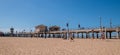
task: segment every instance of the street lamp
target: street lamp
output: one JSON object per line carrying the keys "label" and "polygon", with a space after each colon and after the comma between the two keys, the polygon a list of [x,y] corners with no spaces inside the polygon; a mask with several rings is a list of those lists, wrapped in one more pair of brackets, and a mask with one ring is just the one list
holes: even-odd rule
{"label": "street lamp", "polygon": [[110,17],[110,28],[112,28],[112,19]]}
{"label": "street lamp", "polygon": [[69,23],[66,23],[66,26],[68,30],[67,33],[68,34],[67,39],[69,38]]}
{"label": "street lamp", "polygon": [[80,29],[80,24],[78,24],[78,28]]}

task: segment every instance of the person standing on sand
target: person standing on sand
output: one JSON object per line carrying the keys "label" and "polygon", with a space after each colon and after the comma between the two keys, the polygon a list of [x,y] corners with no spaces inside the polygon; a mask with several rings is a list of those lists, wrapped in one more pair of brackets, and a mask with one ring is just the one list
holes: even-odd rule
{"label": "person standing on sand", "polygon": [[104,31],[101,35],[101,39],[105,39],[105,36]]}
{"label": "person standing on sand", "polygon": [[70,41],[74,41],[74,38],[72,37],[70,37]]}
{"label": "person standing on sand", "polygon": [[70,34],[70,41],[74,41],[74,39],[71,33]]}

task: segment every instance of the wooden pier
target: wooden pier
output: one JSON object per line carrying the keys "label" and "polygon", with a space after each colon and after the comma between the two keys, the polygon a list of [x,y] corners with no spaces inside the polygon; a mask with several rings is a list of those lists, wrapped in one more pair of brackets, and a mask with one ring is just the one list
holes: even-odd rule
{"label": "wooden pier", "polygon": [[99,39],[105,37],[103,38],[110,39],[115,38],[120,39],[120,27],[114,28],[103,28],[89,29],[80,29],[70,30],[72,29],[65,30],[67,29],[63,30],[60,30],[60,27],[55,25],[56,26],[53,26],[49,27],[49,31],[47,27],[48,26],[43,25],[39,25],[35,27],[35,31],[34,32],[30,31],[32,32],[25,32],[25,29],[23,32],[19,32],[13,33],[14,32],[14,28],[10,29],[10,30],[11,33],[6,35],[10,36],[21,37],[32,37],[47,38],[58,38],[69,39],[70,37],[77,38],[94,38],[92,39],[96,38]]}
{"label": "wooden pier", "polygon": [[106,28],[104,29],[91,29],[77,30],[69,30],[69,32],[68,34],[68,30],[60,31],[53,31],[45,32],[33,33],[34,35],[33,36],[37,37],[41,37],[45,38],[43,37],[48,38],[67,38],[67,36],[77,38],[101,38],[102,33],[104,33],[105,38],[107,39],[111,39],[112,37],[112,33],[117,33],[113,35],[117,35],[113,37],[116,38],[120,38],[120,29],[118,28]]}

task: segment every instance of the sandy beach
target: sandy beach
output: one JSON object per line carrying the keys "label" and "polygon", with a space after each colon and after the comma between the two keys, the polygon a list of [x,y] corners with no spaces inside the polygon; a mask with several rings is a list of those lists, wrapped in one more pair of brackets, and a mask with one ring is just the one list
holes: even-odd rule
{"label": "sandy beach", "polygon": [[74,41],[59,39],[61,38],[46,38],[48,39],[40,38],[32,38],[16,37],[0,37],[0,55],[120,55],[120,39],[109,39],[105,40],[97,39],[74,39]]}

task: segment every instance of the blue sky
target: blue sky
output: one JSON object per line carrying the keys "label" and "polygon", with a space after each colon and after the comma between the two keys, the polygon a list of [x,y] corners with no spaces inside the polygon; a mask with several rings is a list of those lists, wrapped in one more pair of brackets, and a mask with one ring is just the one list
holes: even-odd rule
{"label": "blue sky", "polygon": [[61,27],[62,28],[66,28],[66,23],[69,22],[69,28],[72,29],[77,29],[79,23],[81,26],[82,27],[99,27],[99,19],[101,15],[102,21],[102,25],[109,27],[110,19],[111,17],[112,19],[112,25],[115,26],[120,25],[120,0],[0,0],[0,31],[9,31],[10,26],[15,28],[15,30],[22,31],[24,29],[26,29],[28,31],[32,29],[33,30],[36,25],[43,24],[49,26],[53,25],[57,25]]}

